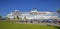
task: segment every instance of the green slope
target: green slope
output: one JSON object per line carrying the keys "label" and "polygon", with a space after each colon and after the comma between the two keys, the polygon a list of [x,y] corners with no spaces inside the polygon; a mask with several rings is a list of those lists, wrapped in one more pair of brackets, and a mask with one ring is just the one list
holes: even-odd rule
{"label": "green slope", "polygon": [[17,24],[12,22],[0,21],[0,29],[57,29],[55,27],[51,26],[42,25],[30,24]]}

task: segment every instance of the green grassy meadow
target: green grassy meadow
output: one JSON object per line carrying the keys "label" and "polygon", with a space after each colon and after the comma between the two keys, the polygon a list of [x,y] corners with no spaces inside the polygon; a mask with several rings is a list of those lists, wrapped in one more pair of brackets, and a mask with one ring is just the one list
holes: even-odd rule
{"label": "green grassy meadow", "polygon": [[42,25],[30,24],[19,24],[11,22],[5,21],[0,21],[0,29],[57,29],[53,26]]}

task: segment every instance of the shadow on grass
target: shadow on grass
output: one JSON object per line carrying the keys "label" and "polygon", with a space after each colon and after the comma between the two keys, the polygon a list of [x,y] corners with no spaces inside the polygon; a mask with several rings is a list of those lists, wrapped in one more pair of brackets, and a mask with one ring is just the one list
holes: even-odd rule
{"label": "shadow on grass", "polygon": [[[60,26],[54,26],[53,25],[54,29],[60,29]],[[51,25],[46,25],[51,27],[53,26]]]}
{"label": "shadow on grass", "polygon": [[56,27],[58,29],[60,29],[60,26],[53,26]]}

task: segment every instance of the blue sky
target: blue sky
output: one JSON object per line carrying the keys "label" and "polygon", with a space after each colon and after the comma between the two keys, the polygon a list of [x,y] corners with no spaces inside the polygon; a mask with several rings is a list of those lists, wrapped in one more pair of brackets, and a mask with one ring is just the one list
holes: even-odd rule
{"label": "blue sky", "polygon": [[38,11],[50,11],[54,12],[58,9],[60,9],[60,0],[0,0],[0,15],[5,16],[9,13],[15,10],[15,9],[20,11],[23,12],[29,11],[33,9],[34,8],[38,8]]}

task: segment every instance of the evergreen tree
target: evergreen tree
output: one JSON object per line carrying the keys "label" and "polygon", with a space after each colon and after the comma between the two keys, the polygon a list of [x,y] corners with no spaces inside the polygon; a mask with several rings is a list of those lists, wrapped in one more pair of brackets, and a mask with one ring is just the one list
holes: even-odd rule
{"label": "evergreen tree", "polygon": [[24,20],[27,24],[28,20],[25,15],[24,19],[26,20]]}
{"label": "evergreen tree", "polygon": [[60,9],[58,9],[57,12],[59,15],[58,15],[60,18]]}
{"label": "evergreen tree", "polygon": [[20,20],[19,15],[18,17],[17,15],[18,23]]}
{"label": "evergreen tree", "polygon": [[0,21],[2,18],[2,16],[0,16]]}

